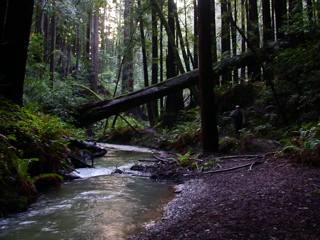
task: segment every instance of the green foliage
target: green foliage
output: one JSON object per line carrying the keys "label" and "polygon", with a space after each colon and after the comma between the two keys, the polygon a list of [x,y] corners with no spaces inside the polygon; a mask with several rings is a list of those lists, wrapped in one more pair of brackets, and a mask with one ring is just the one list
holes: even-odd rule
{"label": "green foliage", "polygon": [[[1,152],[1,173],[4,175],[17,174],[17,177],[23,179],[28,179],[29,175],[30,166],[37,164],[43,165],[43,170],[52,170],[55,168],[55,164],[59,165],[60,153],[68,149],[66,140],[61,137],[64,136],[71,136],[75,137],[82,134],[80,130],[76,130],[73,126],[61,121],[59,118],[42,113],[36,109],[34,105],[21,108],[15,105],[8,105],[8,103],[2,102],[2,107],[0,111],[1,120],[0,124],[1,140],[0,144]],[[47,161],[50,161],[50,167],[45,167]],[[33,174],[42,173],[40,172],[36,172]]]}
{"label": "green foliage", "polygon": [[183,154],[177,154],[178,159],[174,158],[169,158],[174,161],[179,165],[183,167],[188,167],[194,170],[194,169],[198,169],[198,165],[196,160],[197,160],[199,154],[193,155],[188,151],[187,153]]}
{"label": "green foliage", "polygon": [[201,123],[199,109],[191,109],[187,111],[181,111],[180,122],[174,125],[174,127],[170,130],[166,128],[162,129],[162,133],[156,136],[157,139],[164,147],[166,144],[169,149],[174,149],[182,151],[188,148],[194,148],[197,146],[199,147],[200,142],[199,139],[201,131]]}
{"label": "green foliage", "polygon": [[[33,103],[42,107],[46,112],[55,114],[66,121],[70,119],[73,112],[73,109],[82,104],[86,103],[95,97],[84,88],[79,88],[78,85],[83,85],[84,87],[86,83],[82,83],[82,79],[90,79],[90,73],[88,73],[88,69],[84,69],[75,76],[69,76],[59,80],[59,75],[55,76],[54,89],[50,79],[51,73],[48,71],[49,67],[48,63],[50,56],[44,59],[43,38],[43,34],[32,34],[30,40],[28,52],[28,58],[26,68],[26,74],[24,88],[24,101],[27,103]],[[74,77],[78,78],[76,85]]]}
{"label": "green foliage", "polygon": [[63,136],[81,137],[82,133],[81,131],[53,116],[41,113],[35,105],[31,105],[21,108],[19,106],[10,104],[5,101],[0,101],[0,198],[0,215],[23,210],[27,208],[28,204],[32,202],[38,194],[34,185],[35,179],[42,179],[48,174],[54,174],[50,177],[60,178],[58,173],[64,160],[62,154],[69,150],[67,143]]}
{"label": "green foliage", "polygon": [[319,155],[320,151],[320,139],[319,141],[320,133],[320,120],[316,123],[311,123],[304,125],[297,131],[293,131],[291,135],[295,136],[290,139],[287,138],[280,141],[285,144],[282,148],[282,152],[287,156],[291,157],[297,161],[307,165],[311,165],[320,166],[320,159]]}

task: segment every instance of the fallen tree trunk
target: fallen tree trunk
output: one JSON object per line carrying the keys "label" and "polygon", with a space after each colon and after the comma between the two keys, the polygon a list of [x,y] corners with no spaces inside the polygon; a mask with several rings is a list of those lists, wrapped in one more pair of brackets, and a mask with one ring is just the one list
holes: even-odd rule
{"label": "fallen tree trunk", "polygon": [[[183,74],[177,76],[167,80],[142,89],[113,99],[88,104],[80,107],[76,110],[77,114],[74,116],[75,120],[74,124],[77,126],[85,126],[114,115],[131,109],[174,92],[188,88],[198,84],[199,74],[198,68],[190,72]],[[214,72],[212,81],[217,77],[232,70],[246,66],[258,63],[257,55],[253,53],[249,52],[213,64],[213,70]],[[262,48],[256,51],[260,59],[264,59],[272,57],[275,52],[275,48]]]}

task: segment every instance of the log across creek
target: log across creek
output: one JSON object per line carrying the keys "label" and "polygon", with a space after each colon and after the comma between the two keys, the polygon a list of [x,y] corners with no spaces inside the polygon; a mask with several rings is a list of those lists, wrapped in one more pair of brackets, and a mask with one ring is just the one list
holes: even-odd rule
{"label": "log across creek", "polygon": [[[76,111],[77,113],[74,117],[74,124],[77,126],[85,126],[136,107],[174,92],[189,88],[198,84],[199,76],[199,70],[195,68],[195,70],[185,73],[156,84],[150,86],[137,91],[108,100],[96,102],[81,106]],[[274,48],[268,47],[258,49],[255,53],[249,52],[221,61],[217,62],[213,64],[214,77],[211,81],[217,81],[217,77],[232,70],[259,63],[263,58],[263,61],[271,59],[276,51]]]}

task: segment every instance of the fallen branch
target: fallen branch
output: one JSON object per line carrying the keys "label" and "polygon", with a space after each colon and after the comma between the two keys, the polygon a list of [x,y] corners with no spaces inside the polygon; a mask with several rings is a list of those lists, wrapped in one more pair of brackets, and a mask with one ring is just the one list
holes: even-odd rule
{"label": "fallen branch", "polygon": [[263,158],[263,156],[261,155],[234,155],[236,156],[231,156],[219,157],[216,159],[221,159],[221,160],[225,159],[240,158],[248,158],[246,159],[251,158]]}
{"label": "fallen branch", "polygon": [[[155,159],[157,160],[153,159],[140,159],[137,161],[142,162],[159,162],[159,160]],[[163,161],[162,159],[161,161]]]}
{"label": "fallen branch", "polygon": [[154,155],[151,155],[159,161],[168,163],[172,161],[169,161],[165,159],[163,159]]}
{"label": "fallen branch", "polygon": [[252,162],[254,163],[250,163],[243,165],[231,168],[219,170],[214,171],[204,172],[204,174],[212,173],[216,173],[230,171],[246,167],[250,166],[250,169],[248,170],[252,170],[253,165],[262,163],[260,162]]}

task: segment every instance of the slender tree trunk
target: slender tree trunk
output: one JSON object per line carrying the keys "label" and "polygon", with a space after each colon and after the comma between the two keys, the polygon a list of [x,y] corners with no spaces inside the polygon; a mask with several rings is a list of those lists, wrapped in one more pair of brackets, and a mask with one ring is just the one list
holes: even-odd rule
{"label": "slender tree trunk", "polygon": [[51,81],[51,85],[52,89],[54,88],[54,84],[55,78],[54,80],[55,70],[55,53],[56,35],[56,14],[54,14],[51,19],[51,46],[50,63]]}
{"label": "slender tree trunk", "polygon": [[[156,12],[154,8],[152,8],[152,80],[152,84],[154,84],[158,83],[158,61],[159,63],[158,56],[158,30]],[[157,100],[151,102],[153,114],[155,118],[158,118],[158,105]]]}
{"label": "slender tree trunk", "polygon": [[275,4],[276,25],[276,34],[277,40],[283,40],[285,39],[285,35],[283,31],[281,31],[281,28],[284,26],[285,20],[284,18],[286,13],[286,0],[276,0],[274,4]]}
{"label": "slender tree trunk", "polygon": [[[259,48],[260,37],[258,25],[258,17],[257,4],[257,0],[249,0],[249,12],[248,33],[248,38],[250,42],[251,47],[255,48]],[[260,81],[261,79],[261,70],[259,65],[257,64],[258,65],[249,66],[248,69],[248,73],[250,77],[251,77],[253,81]]]}
{"label": "slender tree trunk", "polygon": [[43,20],[44,20],[43,16],[43,12],[44,0],[38,0],[36,4],[36,14],[37,12],[35,23],[36,24],[35,29],[37,33],[42,33],[43,31]]}
{"label": "slender tree trunk", "polygon": [[[145,87],[148,87],[149,85],[148,69],[147,60],[146,48],[144,32],[142,15],[141,17],[140,15],[140,33],[142,50],[143,64],[144,82]],[[147,109],[149,121],[151,126],[154,126],[156,122],[155,121],[155,117],[153,111],[151,102],[148,102],[147,105]],[[141,4],[140,0],[138,0],[138,5],[141,10]]]}
{"label": "slender tree trunk", "polygon": [[214,89],[213,81],[210,80],[213,78],[212,62],[212,58],[211,51],[207,50],[211,48],[211,29],[209,24],[210,20],[210,2],[207,0],[198,0],[199,14],[199,80],[200,96],[201,116],[202,138],[202,142],[203,152],[217,152],[219,148],[217,122],[216,112],[217,112],[215,100]]}
{"label": "slender tree trunk", "polygon": [[[179,111],[184,109],[182,91],[177,92],[169,94],[167,97],[166,106],[166,117],[164,121],[165,126],[169,127],[170,128],[177,122],[178,118],[178,113]],[[167,62],[166,60],[167,75],[167,79],[168,79],[177,75],[176,54],[174,51],[175,46],[173,45],[175,44],[171,42],[173,41],[169,41],[168,49]],[[174,4],[173,0],[168,0],[168,17],[169,15],[168,23],[171,33],[174,39],[175,33],[175,24],[173,11],[174,9],[173,3]]]}
{"label": "slender tree trunk", "polygon": [[47,61],[48,56],[50,52],[49,41],[49,29],[50,23],[49,25],[50,20],[48,14],[44,14],[44,26],[43,30],[44,36],[43,42],[44,48],[44,60]]}
{"label": "slender tree trunk", "polygon": [[133,90],[133,50],[131,42],[132,21],[129,20],[132,7],[132,5],[131,0],[125,0],[124,22],[124,41],[126,48],[126,50],[124,54],[123,66],[122,79],[122,93],[132,92]]}
{"label": "slender tree trunk", "polygon": [[188,72],[191,70],[190,65],[189,59],[187,53],[186,48],[182,34],[180,25],[178,16],[177,11],[175,4],[173,6],[173,12],[175,20],[176,26],[177,39],[179,40],[180,46],[180,50],[181,50],[184,61],[185,63],[187,73]]}
{"label": "slender tree trunk", "polygon": [[[222,0],[221,3],[221,10],[222,20],[221,25],[222,23],[221,31],[221,35],[222,39],[221,40],[222,54],[227,54],[229,51],[229,54],[231,49],[230,44],[230,25],[227,19],[228,19],[228,13],[229,15],[227,2],[226,0]],[[231,72],[222,76],[222,83],[229,83],[231,80]]]}
{"label": "slender tree trunk", "polygon": [[271,23],[271,15],[270,0],[262,0],[263,18],[263,45],[266,45],[268,42],[273,41],[273,32]]}
{"label": "slender tree trunk", "polygon": [[198,11],[197,0],[194,0],[194,64],[193,68],[195,69],[198,68]]}
{"label": "slender tree trunk", "polygon": [[216,11],[215,0],[210,0],[210,12],[211,10],[210,19],[211,30],[212,48],[212,60],[213,62],[217,62],[218,61],[217,52],[217,43],[216,26]]}
{"label": "slender tree trunk", "polygon": [[[246,12],[247,8],[246,7],[246,1],[248,0],[241,0],[241,29],[243,33],[245,33],[246,19]],[[242,83],[246,78],[246,73],[245,75],[246,68],[244,67],[242,68],[241,69],[241,78],[240,83]],[[244,39],[242,37],[241,42],[241,52],[245,52],[246,50],[246,43]]]}
{"label": "slender tree trunk", "polygon": [[[160,27],[160,82],[163,82],[164,80],[164,66],[163,62],[164,60],[163,53],[163,25],[161,22]],[[160,109],[163,110],[164,108],[164,98],[160,98]]]}
{"label": "slender tree trunk", "polygon": [[86,48],[84,49],[86,49],[85,53],[86,51],[85,57],[87,61],[87,65],[89,65],[90,61],[90,44],[91,40],[90,42],[91,36],[91,17],[90,15],[92,14],[88,14],[89,18],[88,25],[87,23],[86,40]]}
{"label": "slender tree trunk", "polygon": [[92,89],[96,94],[98,90],[98,50],[99,42],[98,44],[99,38],[99,34],[98,30],[99,22],[99,12],[97,9],[93,17],[93,26],[92,45],[92,62],[93,74],[92,85]]}
{"label": "slender tree trunk", "polygon": [[32,18],[34,2],[33,0],[26,0],[17,2],[13,0],[2,0],[0,4],[0,79],[0,95],[21,106],[23,105],[23,89],[25,74],[25,69],[27,57],[27,51],[29,42],[30,30],[32,22]]}
{"label": "slender tree trunk", "polygon": [[[237,54],[237,38],[236,40],[237,35],[237,31],[235,26],[231,26],[232,40],[232,44],[233,56],[236,56]],[[234,3],[234,21],[236,25],[237,23],[237,1],[235,0]],[[233,80],[235,84],[238,82],[238,69],[237,69],[233,71]],[[229,1],[229,8],[231,12],[231,4]]]}

